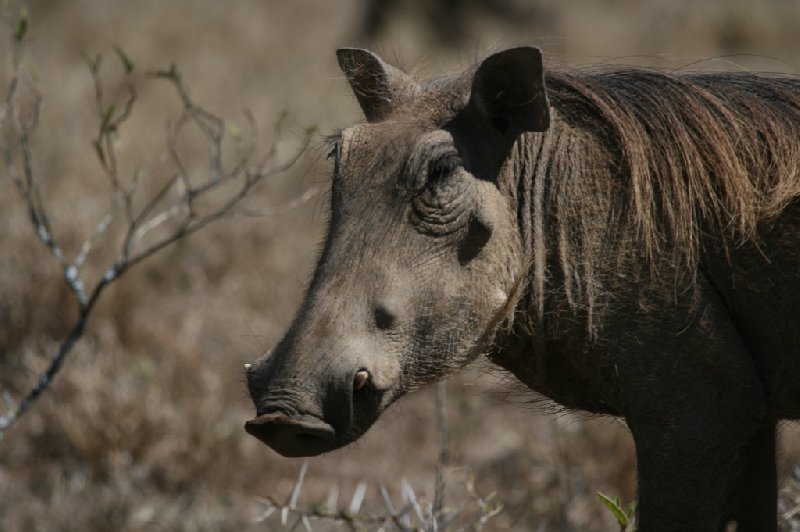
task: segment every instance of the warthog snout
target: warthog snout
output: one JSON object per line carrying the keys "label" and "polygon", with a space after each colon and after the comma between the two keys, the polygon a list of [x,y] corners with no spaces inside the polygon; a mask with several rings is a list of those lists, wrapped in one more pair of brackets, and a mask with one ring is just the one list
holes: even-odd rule
{"label": "warthog snout", "polygon": [[245,423],[245,429],[249,434],[257,438],[284,456],[293,457],[316,455],[327,451],[335,447],[335,431],[329,424],[312,416],[304,416],[300,418],[291,418],[279,413],[271,413],[261,415]]}
{"label": "warthog snout", "polygon": [[[245,424],[246,431],[281,454],[288,457],[311,456],[327,452],[341,446],[337,441],[337,433],[332,425],[313,414],[289,415],[276,411],[259,415]],[[327,408],[323,405],[322,411],[339,410],[331,413],[333,418],[353,418],[352,413],[353,407],[363,407],[364,405],[353,405],[352,401],[359,401],[369,383],[370,375],[367,370],[361,369],[356,372],[352,382],[353,394],[347,394],[341,397],[330,397],[331,407]],[[350,410],[347,416],[341,415]],[[347,429],[340,429],[344,433]]]}
{"label": "warthog snout", "polygon": [[361,364],[351,362],[349,370],[322,364],[313,365],[297,364],[294,357],[286,355],[287,350],[278,348],[272,357],[261,359],[246,369],[249,392],[257,408],[256,417],[245,424],[246,431],[282,455],[289,457],[312,456],[331,451],[345,445],[360,435],[377,417],[383,391],[379,390],[373,373]]}

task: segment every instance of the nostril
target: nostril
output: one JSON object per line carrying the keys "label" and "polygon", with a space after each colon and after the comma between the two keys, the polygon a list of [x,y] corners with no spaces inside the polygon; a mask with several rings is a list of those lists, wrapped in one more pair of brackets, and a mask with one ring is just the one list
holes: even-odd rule
{"label": "nostril", "polygon": [[320,438],[319,434],[314,433],[298,433],[295,437],[298,441],[308,443],[317,442]]}
{"label": "nostril", "polygon": [[396,319],[394,315],[385,307],[382,305],[377,305],[374,311],[374,315],[375,323],[378,329],[384,330],[391,329],[395,325]]}
{"label": "nostril", "polygon": [[370,376],[367,370],[362,369],[355,373],[354,382],[353,386],[355,391],[360,390],[365,387],[369,380]]}

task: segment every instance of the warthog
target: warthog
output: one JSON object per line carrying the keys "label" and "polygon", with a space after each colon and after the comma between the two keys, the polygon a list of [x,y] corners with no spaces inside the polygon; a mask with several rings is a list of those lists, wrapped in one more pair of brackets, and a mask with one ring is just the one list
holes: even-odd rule
{"label": "warthog", "polygon": [[420,84],[364,49],[339,49],[338,59],[368,121],[332,137],[334,163],[329,227],[323,251],[301,309],[281,343],[247,370],[248,387],[258,413],[245,429],[284,456],[309,456],[330,451],[356,440],[394,400],[414,388],[446,376],[483,353],[523,383],[567,408],[623,417],[634,437],[638,461],[638,522],[641,530],[718,530],[735,520],[739,530],[776,530],[775,430],[777,421],[800,416],[800,78],[777,74],[668,72],[627,68],[544,70],[539,49],[523,46],[494,54],[463,74]]}

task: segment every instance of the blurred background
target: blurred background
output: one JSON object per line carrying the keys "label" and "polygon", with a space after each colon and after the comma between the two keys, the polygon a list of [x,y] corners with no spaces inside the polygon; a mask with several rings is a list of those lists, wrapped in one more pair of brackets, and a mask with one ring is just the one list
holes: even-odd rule
{"label": "blurred background", "polygon": [[[309,463],[301,503],[320,502],[334,485],[346,499],[360,481],[368,484],[366,505],[380,510],[378,484],[398,498],[402,478],[424,499],[432,497],[438,450],[432,390],[423,390],[402,400],[356,445],[309,461],[282,458],[243,432],[242,425],[253,414],[241,369],[278,340],[296,310],[314,264],[327,216],[325,190],[329,173],[321,136],[363,119],[335,61],[337,46],[365,46],[420,77],[460,70],[488,51],[519,43],[537,43],[551,61],[563,64],[620,63],[672,68],[754,68],[797,73],[800,44],[800,3],[795,0],[612,0],[588,2],[573,0],[298,0],[288,1],[145,0],[134,2],[42,0],[30,3],[30,44],[25,61],[40,84],[45,106],[32,148],[42,194],[57,235],[71,255],[109,209],[111,193],[91,147],[98,128],[93,85],[84,57],[105,54],[103,79],[111,99],[124,97],[121,70],[114,60],[113,45],[121,45],[136,65],[134,78],[139,94],[134,115],[116,135],[122,176],[162,162],[166,145],[164,121],[179,114],[181,105],[169,85],[146,79],[143,72],[176,63],[195,101],[233,123],[244,124],[242,109],[249,109],[258,123],[259,142],[266,148],[273,140],[275,119],[285,110],[288,114],[275,154],[288,159],[306,127],[316,125],[320,132],[297,166],[261,184],[245,205],[266,215],[225,220],[140,264],[107,291],[84,337],[50,391],[0,442],[0,530],[273,530],[277,522],[257,523],[265,508],[259,497],[287,498],[303,461]],[[505,509],[485,526],[490,530],[612,530],[617,525],[595,496],[597,490],[630,502],[635,496],[635,463],[631,440],[621,423],[550,408],[484,362],[447,381],[447,411],[453,467],[448,495],[454,505],[469,474],[481,496],[493,493]],[[18,398],[34,381],[76,316],[73,302],[54,261],[35,238],[23,205],[5,174],[0,179],[0,386]],[[788,477],[792,466],[800,462],[800,431],[787,425],[781,437],[784,509],[797,502]],[[10,74],[9,30],[0,30],[0,80],[4,91]],[[200,169],[208,155],[190,139],[184,148]],[[315,186],[324,191],[304,202],[293,201]],[[3,2],[7,14],[16,15],[17,3]]]}

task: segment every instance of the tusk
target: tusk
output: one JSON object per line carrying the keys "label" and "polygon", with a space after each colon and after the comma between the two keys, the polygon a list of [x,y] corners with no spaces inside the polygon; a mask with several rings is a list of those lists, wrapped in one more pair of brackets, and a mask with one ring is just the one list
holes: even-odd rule
{"label": "tusk", "polygon": [[244,366],[245,369],[248,370],[252,367],[252,364],[248,363],[245,363]]}
{"label": "tusk", "polygon": [[369,379],[369,375],[368,371],[364,370],[360,370],[355,374],[354,383],[354,390],[358,391],[364,387],[367,383]]}

